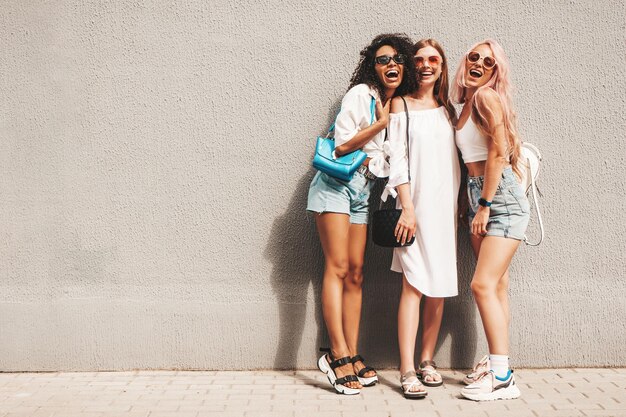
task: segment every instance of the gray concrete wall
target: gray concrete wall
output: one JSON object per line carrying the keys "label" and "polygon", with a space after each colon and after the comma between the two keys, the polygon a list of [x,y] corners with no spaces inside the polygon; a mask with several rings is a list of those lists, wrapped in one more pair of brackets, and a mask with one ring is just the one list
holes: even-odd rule
{"label": "gray concrete wall", "polygon": [[[443,43],[454,68],[469,45],[489,35],[500,40],[511,57],[522,137],[540,147],[546,157],[540,183],[548,239],[540,248],[522,248],[511,266],[512,352],[515,366],[626,366],[625,229],[624,222],[626,61],[624,1],[487,2],[427,1],[282,2],[182,1],[4,1],[0,6],[0,371],[159,368],[235,369],[313,367],[318,345],[326,345],[319,301],[323,260],[313,221],[304,213],[308,184],[314,172],[310,165],[315,135],[324,130],[338,106],[362,48],[379,32],[403,31],[415,38],[434,37]],[[391,252],[368,245],[361,350],[374,366],[389,367],[397,365],[396,315],[401,277],[388,271]],[[441,366],[469,367],[487,349],[469,289],[473,261],[464,231],[459,236],[460,295],[448,302],[436,358]]]}

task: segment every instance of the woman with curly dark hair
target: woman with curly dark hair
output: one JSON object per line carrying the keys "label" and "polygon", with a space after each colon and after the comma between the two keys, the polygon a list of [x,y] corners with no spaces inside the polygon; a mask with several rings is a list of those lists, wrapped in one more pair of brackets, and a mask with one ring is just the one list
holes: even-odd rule
{"label": "woman with curly dark hair", "polygon": [[358,394],[363,386],[370,386],[378,382],[376,371],[365,365],[362,357],[358,353],[358,336],[361,312],[364,252],[367,238],[368,208],[369,195],[375,180],[389,175],[389,167],[383,147],[392,96],[412,91],[416,85],[414,64],[411,58],[411,40],[404,34],[384,34],[378,36],[360,53],[361,59],[352,77],[348,91],[342,100],[341,109],[335,121],[335,153],[340,156],[361,148],[369,156],[349,181],[340,180],[321,172],[317,173],[311,182],[308,198],[307,210],[315,213],[316,222],[325,258],[325,268],[322,290],[322,308],[331,346],[328,353],[318,359],[318,368],[324,372],[337,392],[350,395]]}

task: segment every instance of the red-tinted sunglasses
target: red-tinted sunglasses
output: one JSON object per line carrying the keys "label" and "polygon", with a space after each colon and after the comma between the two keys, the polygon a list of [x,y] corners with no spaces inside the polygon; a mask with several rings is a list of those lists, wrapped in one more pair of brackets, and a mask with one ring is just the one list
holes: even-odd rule
{"label": "red-tinted sunglasses", "polygon": [[415,64],[417,67],[421,67],[425,65],[427,60],[431,66],[436,66],[440,64],[441,62],[441,57],[437,56],[430,56],[426,58],[425,58],[421,56],[416,56],[415,59]]}

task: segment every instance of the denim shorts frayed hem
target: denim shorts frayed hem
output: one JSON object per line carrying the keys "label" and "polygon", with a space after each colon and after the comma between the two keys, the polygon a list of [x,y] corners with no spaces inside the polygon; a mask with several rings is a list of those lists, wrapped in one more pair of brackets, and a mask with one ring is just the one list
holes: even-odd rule
{"label": "denim shorts frayed hem", "polygon": [[[530,216],[530,205],[511,168],[507,167],[503,171],[501,179],[491,204],[486,236],[492,236],[523,240]],[[470,225],[479,207],[478,201],[481,196],[484,180],[483,176],[468,178],[467,189],[469,201],[468,216],[468,221]]]}
{"label": "denim shorts frayed hem", "polygon": [[361,173],[356,172],[350,181],[346,181],[335,178],[318,171],[312,180],[309,189],[307,205],[307,211],[319,214],[326,213],[336,213],[349,215],[351,224],[368,224],[369,218],[369,200],[370,194],[374,181],[367,178]]}

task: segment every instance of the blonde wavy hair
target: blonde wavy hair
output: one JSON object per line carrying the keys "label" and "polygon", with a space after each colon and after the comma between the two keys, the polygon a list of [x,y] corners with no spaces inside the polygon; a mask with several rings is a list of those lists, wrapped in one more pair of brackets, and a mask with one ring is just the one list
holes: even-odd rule
{"label": "blonde wavy hair", "polygon": [[480,45],[489,45],[497,64],[489,81],[477,89],[473,96],[472,103],[472,116],[475,121],[480,132],[493,140],[496,126],[489,126],[486,116],[491,112],[486,105],[485,95],[486,89],[492,89],[498,94],[502,108],[507,142],[507,156],[516,175],[521,176],[518,165],[521,149],[521,141],[517,129],[517,118],[512,101],[513,88],[510,79],[510,66],[508,58],[500,44],[492,39],[486,39],[472,46],[465,55],[457,70],[451,92],[452,101],[461,104],[465,103],[465,95],[467,87],[465,77],[465,60],[468,54]]}

